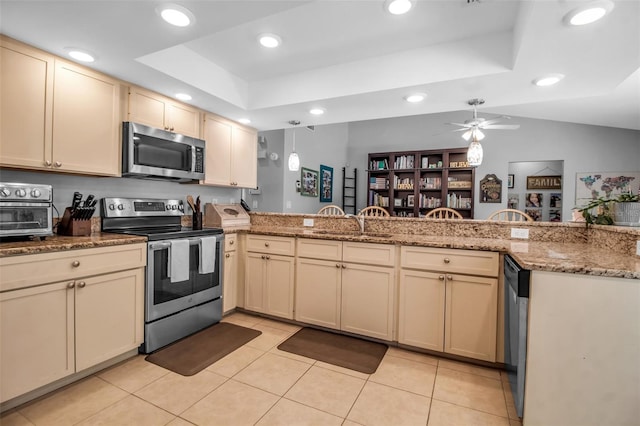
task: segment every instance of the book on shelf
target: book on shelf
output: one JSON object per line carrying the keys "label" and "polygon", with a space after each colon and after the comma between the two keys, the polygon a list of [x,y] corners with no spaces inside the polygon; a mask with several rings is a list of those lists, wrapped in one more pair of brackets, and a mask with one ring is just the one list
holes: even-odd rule
{"label": "book on shelf", "polygon": [[371,160],[369,165],[369,169],[374,171],[379,170],[388,170],[389,168],[388,160],[386,159],[383,159],[379,160]]}
{"label": "book on shelf", "polygon": [[389,197],[387,196],[383,196],[374,191],[369,191],[369,204],[367,205],[373,206],[388,207],[389,205]]}
{"label": "book on shelf", "polygon": [[435,197],[429,197],[424,194],[420,195],[419,207],[422,208],[436,208],[441,207],[442,203],[442,199]]}
{"label": "book on shelf", "polygon": [[407,169],[414,168],[414,162],[415,156],[413,155],[403,155],[395,158],[394,167],[396,169]]}
{"label": "book on shelf", "polygon": [[441,177],[422,177],[424,178],[420,178],[420,189],[441,189]]}
{"label": "book on shelf", "polygon": [[457,209],[464,209],[471,208],[472,203],[472,199],[469,197],[461,197],[454,193],[448,193],[447,196],[446,207]]}
{"label": "book on shelf", "polygon": [[371,176],[369,180],[369,188],[372,189],[388,189],[389,185],[389,181],[388,178],[384,177],[375,177]]}

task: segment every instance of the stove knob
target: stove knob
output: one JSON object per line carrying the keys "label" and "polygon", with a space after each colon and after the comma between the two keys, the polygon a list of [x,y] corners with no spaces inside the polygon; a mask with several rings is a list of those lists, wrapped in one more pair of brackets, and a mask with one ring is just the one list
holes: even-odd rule
{"label": "stove knob", "polygon": [[182,212],[184,211],[184,204],[183,206],[182,201],[178,206],[178,210]]}
{"label": "stove knob", "polygon": [[170,205],[166,205],[165,209],[166,207],[166,210],[171,210],[171,206]]}
{"label": "stove knob", "polygon": [[39,198],[41,195],[41,191],[37,189],[33,189],[31,192],[31,196],[34,198]]}
{"label": "stove knob", "polygon": [[15,191],[15,195],[22,198],[23,196],[24,198],[27,194],[26,190],[21,188]]}
{"label": "stove knob", "polygon": [[117,208],[119,209],[117,210],[124,210],[124,205],[122,204],[118,204]]}
{"label": "stove knob", "polygon": [[0,196],[3,197],[9,197],[11,195],[11,191],[7,188],[0,188]]}
{"label": "stove knob", "polygon": [[109,204],[108,208],[110,209],[108,210],[115,210],[115,205],[113,204]]}
{"label": "stove knob", "polygon": [[173,205],[171,206],[172,210],[176,210],[177,208],[177,206],[175,205]]}

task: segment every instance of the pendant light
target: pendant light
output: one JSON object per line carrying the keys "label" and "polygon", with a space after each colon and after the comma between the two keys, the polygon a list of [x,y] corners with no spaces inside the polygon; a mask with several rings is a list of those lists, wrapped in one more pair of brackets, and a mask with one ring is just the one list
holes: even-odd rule
{"label": "pendant light", "polygon": [[467,155],[467,161],[469,166],[474,167],[481,165],[483,158],[483,149],[481,145],[475,135],[473,135],[472,140],[468,148]]}
{"label": "pendant light", "polygon": [[[290,171],[298,171],[300,167],[300,160],[298,155],[295,150],[295,126],[293,132],[293,140],[292,151],[289,156],[288,161],[288,167]],[[300,124],[300,121],[294,120],[290,120],[289,124],[296,126]]]}

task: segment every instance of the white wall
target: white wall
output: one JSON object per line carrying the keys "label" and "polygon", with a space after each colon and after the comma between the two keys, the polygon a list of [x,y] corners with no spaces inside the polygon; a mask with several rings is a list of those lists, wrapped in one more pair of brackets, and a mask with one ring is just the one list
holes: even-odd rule
{"label": "white wall", "polygon": [[[284,130],[277,130],[260,132],[258,137],[264,137],[264,143],[259,143],[258,150],[266,150],[266,154],[267,158],[259,158],[257,161],[257,184],[261,194],[257,195],[250,195],[248,189],[244,190],[244,198],[252,210],[266,212],[281,212],[283,208],[283,181],[288,158],[284,154]],[[278,156],[278,160],[271,160],[268,155],[275,152]]]}
{"label": "white wall", "polygon": [[[575,176],[577,172],[592,171],[638,171],[640,167],[640,131],[517,117],[512,117],[509,123],[521,125],[519,130],[501,130],[485,131],[486,137],[482,142],[484,150],[484,161],[476,172],[475,205],[475,219],[486,219],[492,211],[506,207],[507,197],[507,179],[509,163],[521,161],[545,161],[564,160],[563,220],[568,220],[575,198]],[[461,137],[461,132],[451,132],[458,127],[445,124],[451,122],[463,122],[472,115],[467,111],[354,122],[349,123],[348,161],[355,167],[366,171],[368,153],[409,150],[438,149],[462,147],[468,145]],[[478,182],[487,174],[492,174],[503,180],[502,204],[478,203]],[[366,205],[366,179],[362,178],[357,201],[360,209]]]}
{"label": "white wall", "polygon": [[[290,213],[315,213],[323,206],[330,204],[342,205],[342,169],[347,162],[348,123],[317,126],[313,132],[308,130],[303,126],[285,129],[284,154],[284,177],[282,191],[284,198],[281,212]],[[301,172],[292,172],[288,170],[287,161],[289,154],[292,150],[294,130],[295,134],[296,151],[299,155],[301,167],[308,168],[319,172],[321,164],[333,168],[333,197],[331,203],[320,203],[319,197],[302,196],[296,191],[295,182],[301,179]]]}

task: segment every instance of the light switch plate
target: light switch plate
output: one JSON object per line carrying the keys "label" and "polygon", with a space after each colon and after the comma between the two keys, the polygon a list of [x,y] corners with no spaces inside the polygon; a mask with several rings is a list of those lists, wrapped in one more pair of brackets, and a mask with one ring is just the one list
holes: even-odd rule
{"label": "light switch plate", "polygon": [[313,227],[314,225],[314,219],[310,218],[307,218],[303,219],[303,226],[308,227]]}
{"label": "light switch plate", "polygon": [[528,239],[529,237],[529,229],[523,228],[511,228],[511,238]]}
{"label": "light switch plate", "polygon": [[640,240],[637,241],[636,251],[636,255],[640,256]]}
{"label": "light switch plate", "polygon": [[291,209],[292,208],[291,205],[291,201],[287,200],[286,203],[286,207],[287,209]]}
{"label": "light switch plate", "polygon": [[252,204],[252,208],[256,209],[257,207],[258,209],[258,202],[257,200],[253,200]]}

